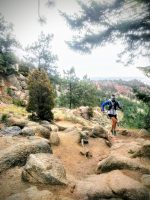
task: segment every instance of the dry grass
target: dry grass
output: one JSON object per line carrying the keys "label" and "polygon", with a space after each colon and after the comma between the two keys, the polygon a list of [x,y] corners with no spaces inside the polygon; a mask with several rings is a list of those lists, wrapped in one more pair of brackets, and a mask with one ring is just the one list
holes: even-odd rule
{"label": "dry grass", "polygon": [[4,104],[0,105],[0,113],[3,114],[13,114],[13,116],[17,117],[22,116],[26,116],[28,113],[25,109],[24,107],[19,107],[13,104]]}
{"label": "dry grass", "polygon": [[88,120],[84,119],[81,117],[74,115],[71,110],[64,108],[55,108],[54,110],[53,108],[54,118],[56,121],[69,121],[75,124],[80,124],[84,126],[88,126],[90,122]]}

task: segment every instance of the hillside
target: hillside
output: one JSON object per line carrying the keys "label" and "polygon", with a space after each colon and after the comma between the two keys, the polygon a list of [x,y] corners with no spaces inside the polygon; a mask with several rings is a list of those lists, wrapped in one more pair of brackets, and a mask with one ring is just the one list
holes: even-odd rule
{"label": "hillside", "polygon": [[93,83],[96,84],[97,88],[100,90],[105,91],[106,94],[109,95],[113,93],[115,93],[119,95],[123,95],[123,96],[131,98],[135,97],[135,95],[133,91],[134,88],[137,88],[141,90],[146,92],[150,92],[150,86],[145,84],[144,83],[140,81],[135,79],[133,80],[126,81],[119,79],[121,80],[98,80],[94,81],[93,79]]}
{"label": "hillside", "polygon": [[[118,116],[119,120],[116,137],[111,137],[111,121],[106,115],[102,113],[99,107],[93,107],[93,115],[89,117],[88,111],[89,107],[83,106],[75,109],[57,108],[53,108],[54,120],[52,123],[40,120],[35,122],[28,119],[29,113],[25,110],[25,106],[28,100],[28,93],[26,79],[22,74],[7,76],[1,76],[0,132],[0,200],[27,200],[85,200],[106,199],[133,200],[135,199],[146,200],[150,198],[149,187],[150,189],[150,133],[141,127],[141,129],[127,129],[127,124],[133,126],[133,124],[139,126],[137,118],[144,117],[135,111],[140,113],[145,112],[146,107],[137,101],[133,92],[133,88],[135,85],[145,91],[148,87],[140,82],[108,81],[100,81],[95,83],[100,92],[102,90],[101,99],[109,98],[112,93],[116,93],[124,105],[124,112],[119,111]],[[81,139],[86,137],[89,142],[82,147]],[[129,113],[128,108],[134,110]]]}

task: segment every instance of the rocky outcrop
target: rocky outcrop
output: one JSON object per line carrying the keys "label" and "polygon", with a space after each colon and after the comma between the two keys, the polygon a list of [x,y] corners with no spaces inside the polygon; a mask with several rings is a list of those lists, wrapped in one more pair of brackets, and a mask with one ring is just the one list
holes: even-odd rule
{"label": "rocky outcrop", "polygon": [[23,118],[17,118],[12,116],[8,118],[8,123],[12,126],[20,126],[18,127],[23,128],[27,125],[28,121],[26,118],[22,117]]}
{"label": "rocky outcrop", "polygon": [[46,127],[43,127],[45,126],[38,124],[40,123],[33,122],[29,122],[27,125],[28,128],[32,129],[32,131],[33,131],[35,135],[46,138],[47,139],[51,138],[50,137],[50,129]]}
{"label": "rocky outcrop", "polygon": [[35,132],[31,129],[33,128],[25,127],[21,130],[21,131],[20,135],[25,136],[34,136],[35,134]]}
{"label": "rocky outcrop", "polygon": [[6,199],[4,200],[73,200],[73,199],[68,197],[60,196],[59,197],[54,195],[51,191],[44,189],[45,190],[40,190],[35,186],[33,186],[20,193],[14,194],[10,196]]}
{"label": "rocky outcrop", "polygon": [[62,185],[67,184],[66,173],[66,172],[63,166],[58,158],[57,158],[53,155],[41,153],[39,154],[34,154],[36,155],[31,154],[28,159],[26,165],[25,165],[23,170],[22,175],[23,180],[28,181],[32,183],[41,183],[53,185]]}
{"label": "rocky outcrop", "polygon": [[143,173],[150,173],[150,168],[146,168],[144,165],[140,164],[133,159],[129,158],[119,155],[112,155],[98,163],[98,165],[96,171],[97,173],[101,173],[108,172],[112,170],[119,169],[123,169],[138,170]]}
{"label": "rocky outcrop", "polygon": [[52,130],[51,126],[50,122],[49,122],[45,120],[44,120],[40,122],[40,126],[41,125],[46,128],[50,130],[51,132]]}
{"label": "rocky outcrop", "polygon": [[108,137],[107,130],[101,126],[100,125],[96,125],[93,129],[91,133],[91,137],[95,137],[96,139],[96,137],[103,138],[107,138]]}
{"label": "rocky outcrop", "polygon": [[18,80],[16,75],[14,74],[7,76],[7,81],[8,79],[9,84],[15,87],[19,90],[21,90],[22,89],[20,85],[19,80]]}
{"label": "rocky outcrop", "polygon": [[134,159],[136,157],[146,157],[150,159],[150,141],[148,140],[146,141],[144,141],[142,145],[139,149],[138,151],[137,149],[136,153],[135,151],[133,155]]}
{"label": "rocky outcrop", "polygon": [[144,174],[143,176],[142,174],[141,181],[143,184],[144,186],[145,184],[145,186],[150,188],[150,174]]}
{"label": "rocky outcrop", "polygon": [[4,135],[15,136],[20,134],[21,132],[21,128],[17,126],[12,126],[10,127],[2,128],[0,132],[0,133]]}
{"label": "rocky outcrop", "polygon": [[28,137],[30,138],[25,140],[24,141],[17,144],[4,149],[0,151],[0,173],[3,171],[8,169],[14,166],[26,164],[25,163],[29,155],[31,154],[43,152],[44,153],[52,153],[51,146],[50,148],[49,142],[48,140],[40,138],[30,137],[32,138]]}
{"label": "rocky outcrop", "polygon": [[131,135],[131,131],[130,133],[127,129],[119,129],[121,130],[117,130],[117,134],[118,134],[125,136],[130,136]]}
{"label": "rocky outcrop", "polygon": [[33,186],[29,188],[24,191],[25,192],[14,194],[7,198],[6,200],[53,200],[51,199],[55,200],[55,198],[52,192],[51,192],[47,190],[38,190],[36,186]]}
{"label": "rocky outcrop", "polygon": [[89,120],[93,115],[93,113],[92,108],[87,107],[89,106],[84,107],[86,106],[82,106],[79,108],[80,114],[84,119],[85,119]]}
{"label": "rocky outcrop", "polygon": [[14,99],[18,99],[21,100],[24,105],[28,104],[27,103],[29,94],[28,93],[27,82],[26,77],[25,77],[21,74],[17,75],[14,74],[10,75],[6,77],[7,79],[7,85],[5,85],[5,87],[10,89],[10,94]]}
{"label": "rocky outcrop", "polygon": [[136,200],[134,199],[145,200],[150,198],[148,190],[140,183],[141,182],[136,181],[120,172],[119,170],[116,170],[106,174],[96,175],[92,175],[82,181],[78,181],[76,184],[75,192],[77,199],[87,200],[87,199],[91,200],[100,199],[119,199]]}
{"label": "rocky outcrop", "polygon": [[50,142],[53,146],[54,145],[58,146],[60,144],[60,140],[59,136],[57,132],[51,132],[50,138]]}

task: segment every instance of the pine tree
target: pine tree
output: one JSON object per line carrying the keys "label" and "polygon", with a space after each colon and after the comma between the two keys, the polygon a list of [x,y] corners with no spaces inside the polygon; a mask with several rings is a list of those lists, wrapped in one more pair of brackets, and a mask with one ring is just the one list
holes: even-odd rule
{"label": "pine tree", "polygon": [[69,47],[75,50],[87,53],[91,53],[92,49],[104,44],[117,41],[118,39],[122,41],[124,49],[119,55],[120,60],[125,53],[128,57],[128,60],[125,59],[126,64],[136,61],[136,57],[140,55],[150,57],[150,0],[123,0],[105,1],[101,1],[91,0],[86,2],[79,0],[78,2],[81,9],[80,14],[76,13],[73,15],[69,15],[65,13],[61,12],[62,15],[66,20],[72,29],[72,30],[76,30],[72,41],[68,42]]}
{"label": "pine tree", "polygon": [[0,12],[0,73],[7,74],[7,75],[15,73],[15,70],[13,66],[17,63],[17,59],[14,53],[14,49],[12,48],[19,46],[19,45],[14,36],[13,35],[13,26],[6,21],[5,21],[4,17],[3,17]]}
{"label": "pine tree", "polygon": [[59,98],[59,105],[71,108],[75,108],[81,106],[94,106],[98,105],[98,91],[96,87],[85,75],[81,81],[76,75],[75,70],[76,69],[72,68],[71,69],[65,72],[65,74],[64,78],[62,82],[62,89],[61,94]]}
{"label": "pine tree", "polygon": [[33,117],[33,114],[35,114],[39,119],[44,120],[51,121],[53,120],[53,116],[52,109],[54,106],[54,93],[49,79],[48,76],[44,70],[34,69],[29,75],[28,79],[29,97],[29,101],[27,107],[27,111],[31,112]]}
{"label": "pine tree", "polygon": [[51,44],[53,37],[53,35],[47,34],[47,35],[42,32],[41,32],[39,36],[37,41],[33,42],[31,45],[26,48],[27,54],[25,57],[26,57],[27,62],[29,62],[33,64],[33,65],[38,67],[39,69],[43,69],[48,73],[50,77],[53,77],[57,75],[56,66],[57,56],[52,53],[51,48]]}

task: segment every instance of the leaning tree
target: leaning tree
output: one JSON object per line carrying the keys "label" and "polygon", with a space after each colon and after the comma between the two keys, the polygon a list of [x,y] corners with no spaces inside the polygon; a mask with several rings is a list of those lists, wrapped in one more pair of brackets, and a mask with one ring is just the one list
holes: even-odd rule
{"label": "leaning tree", "polygon": [[89,2],[78,1],[81,9],[80,14],[68,15],[65,13],[61,12],[61,14],[66,20],[73,30],[78,30],[79,35],[75,35],[72,40],[68,44],[72,49],[87,53],[91,53],[92,49],[98,46],[106,44],[108,42],[114,42],[118,39],[123,42],[124,50],[120,53],[119,57],[122,57],[126,52],[128,59],[127,64],[134,60],[134,58],[138,55],[150,57],[150,0],[114,0],[110,1],[104,0],[105,1],[99,0],[100,1],[92,0],[87,1]]}

